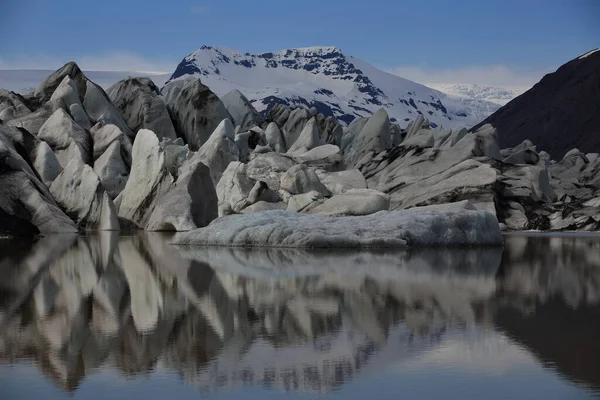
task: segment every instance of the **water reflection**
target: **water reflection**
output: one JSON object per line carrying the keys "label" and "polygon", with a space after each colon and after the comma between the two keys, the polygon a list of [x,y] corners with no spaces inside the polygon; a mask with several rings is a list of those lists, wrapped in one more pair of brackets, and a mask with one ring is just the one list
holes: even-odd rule
{"label": "water reflection", "polygon": [[499,301],[495,301],[494,322],[496,327],[510,338],[532,352],[546,367],[554,369],[571,381],[582,384],[600,392],[600,277],[600,237],[594,235],[585,237],[570,235],[565,237],[547,236],[509,236],[505,238],[506,248],[499,276],[497,280]]}
{"label": "water reflection", "polygon": [[[289,390],[329,392],[360,376],[415,357],[443,343],[448,332],[461,332],[471,325],[501,330],[570,380],[598,389],[600,349],[596,343],[598,335],[597,311],[600,265],[599,240],[507,237],[506,248],[454,249],[384,252],[311,252],[292,250],[197,249],[171,247],[164,236],[146,233],[121,237],[108,232],[88,237],[56,236],[42,239],[35,243],[0,241],[0,273],[6,278],[0,282],[0,361],[15,364],[32,358],[46,376],[66,391],[75,391],[87,376],[102,368],[116,368],[125,376],[139,376],[161,367],[178,374],[186,383],[203,392],[246,385]],[[557,313],[556,303],[569,308]]]}
{"label": "water reflection", "polygon": [[501,273],[500,286],[506,299],[514,299],[520,302],[527,300],[531,303],[545,303],[551,299],[558,298],[573,308],[586,305],[594,305],[600,303],[600,235],[581,236],[577,235],[556,236],[552,235],[544,235],[516,236],[510,235],[505,237],[505,244],[506,250],[503,256],[503,265]]}

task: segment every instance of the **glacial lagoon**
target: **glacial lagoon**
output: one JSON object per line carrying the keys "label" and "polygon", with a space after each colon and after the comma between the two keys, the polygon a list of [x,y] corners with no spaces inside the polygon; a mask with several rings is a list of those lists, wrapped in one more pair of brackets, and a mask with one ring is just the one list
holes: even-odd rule
{"label": "glacial lagoon", "polygon": [[583,399],[600,397],[600,234],[531,234],[505,235],[505,248],[433,249],[377,252],[231,249],[169,246],[172,237],[146,233],[131,236],[105,233],[86,236],[52,235],[37,241],[0,240],[0,399],[291,399],[323,398],[334,399]]}

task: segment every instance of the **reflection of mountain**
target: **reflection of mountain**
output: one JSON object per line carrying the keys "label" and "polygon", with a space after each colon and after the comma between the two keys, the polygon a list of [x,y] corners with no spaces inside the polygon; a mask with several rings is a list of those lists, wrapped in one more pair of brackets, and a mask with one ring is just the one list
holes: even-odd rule
{"label": "reflection of mountain", "polygon": [[600,304],[600,236],[580,234],[561,236],[505,236],[505,250],[500,271],[499,289],[505,298],[510,299],[522,304],[529,302],[537,302],[544,303],[548,300],[557,297],[574,308],[581,305]]}
{"label": "reflection of mountain", "polygon": [[[494,291],[493,276],[500,262],[498,249],[382,254],[354,253],[334,254],[276,251],[253,253],[236,250],[184,253],[185,258],[159,236],[148,234],[120,238],[110,232],[96,236],[46,238],[28,247],[0,253],[0,272],[7,278],[0,283],[0,361],[14,362],[25,357],[34,359],[46,375],[67,390],[75,390],[83,378],[101,366],[114,366],[128,376],[144,373],[160,366],[177,372],[185,381],[201,390],[248,384],[283,387],[288,390],[329,391],[360,374],[396,360],[411,357],[441,341],[447,328],[479,321],[481,305]],[[487,268],[477,271],[478,260],[486,260]],[[276,265],[282,266],[278,274],[273,272]],[[370,362],[376,354],[378,363]]]}
{"label": "reflection of mountain", "polygon": [[494,326],[532,353],[547,367],[554,369],[570,380],[600,391],[600,314],[600,237],[575,235],[566,237],[507,236],[505,242],[506,249],[497,283],[499,297],[494,314]]}
{"label": "reflection of mountain", "polygon": [[551,301],[537,307],[536,312],[532,314],[525,314],[513,308],[504,307],[497,311],[494,320],[495,326],[512,340],[530,351],[548,368],[553,369],[571,381],[585,385],[596,391],[600,391],[600,314],[599,308],[583,306],[575,310],[559,301]]}

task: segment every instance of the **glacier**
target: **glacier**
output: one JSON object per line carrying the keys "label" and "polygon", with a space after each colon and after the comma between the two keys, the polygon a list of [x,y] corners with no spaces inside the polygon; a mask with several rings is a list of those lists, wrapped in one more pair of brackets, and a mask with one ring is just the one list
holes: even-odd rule
{"label": "glacier", "polygon": [[482,100],[488,102],[489,107],[487,112],[491,114],[499,109],[499,108],[530,89],[530,86],[500,86],[460,83],[449,84],[435,83],[425,83],[426,85],[449,95],[460,99],[464,102],[469,103],[474,102],[474,104],[486,104],[479,102]]}
{"label": "glacier", "polygon": [[392,247],[502,245],[502,236],[497,219],[492,213],[485,211],[447,209],[445,210],[416,210],[382,211],[366,216],[351,216],[333,217],[276,210],[227,216],[216,219],[208,227],[178,234],[172,243],[178,245],[195,245],[249,247],[329,248],[388,248]]}

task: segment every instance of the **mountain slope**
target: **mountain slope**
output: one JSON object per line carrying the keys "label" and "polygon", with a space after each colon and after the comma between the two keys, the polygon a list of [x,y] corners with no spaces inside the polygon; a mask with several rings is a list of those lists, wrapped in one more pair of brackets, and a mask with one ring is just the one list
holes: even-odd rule
{"label": "mountain slope", "polygon": [[316,47],[292,49],[253,55],[219,47],[204,46],[181,61],[170,80],[182,79],[188,76],[196,76],[220,97],[234,89],[240,90],[253,104],[258,111],[265,111],[277,103],[309,107],[315,106],[322,113],[332,115],[347,123],[358,117],[369,116],[382,107],[386,108],[392,120],[404,126],[411,120],[422,114],[435,124],[450,128],[471,126],[487,116],[498,107],[486,101],[473,100],[467,103],[425,86],[382,71],[361,60],[346,55],[336,47]]}
{"label": "mountain slope", "polygon": [[559,159],[571,149],[576,148],[585,153],[600,152],[600,49],[590,52],[563,65],[555,72],[547,75],[538,83],[522,95],[516,98],[479,124],[472,128],[473,131],[488,123],[497,128],[501,148],[515,146],[528,139],[537,145],[538,150],[546,150],[554,159]]}

